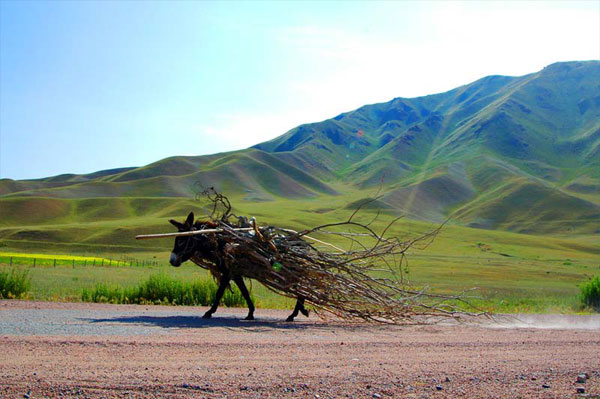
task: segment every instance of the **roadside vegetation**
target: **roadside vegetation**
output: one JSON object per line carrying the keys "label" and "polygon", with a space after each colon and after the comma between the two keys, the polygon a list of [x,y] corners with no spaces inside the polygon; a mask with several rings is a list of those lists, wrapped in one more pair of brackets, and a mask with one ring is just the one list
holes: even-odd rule
{"label": "roadside vegetation", "polygon": [[[192,281],[182,281],[169,276],[163,272],[151,276],[140,284],[132,287],[124,287],[117,285],[98,284],[92,289],[83,288],[81,298],[82,302],[89,302],[123,304],[149,304],[203,306],[212,304],[216,295],[217,286],[212,280],[205,278]],[[232,286],[230,290],[226,291],[222,300],[222,304],[229,307],[244,306],[245,301],[241,293],[237,288]]]}
{"label": "roadside vegetation", "polygon": [[[167,301],[163,292],[182,292],[189,288],[194,295],[187,294],[187,298],[204,298],[197,287],[185,287],[188,283],[193,282],[203,285],[211,298],[217,286],[208,272],[191,264],[177,268],[165,265],[137,267],[121,266],[86,266],[80,265],[36,266],[26,265],[18,266],[18,270],[26,271],[30,282],[26,291],[20,298],[43,301],[64,301],[69,302],[92,301],[111,303],[161,303],[184,304],[180,301],[172,301],[178,295],[166,295]],[[285,309],[293,307],[294,301],[271,292],[257,283],[249,281],[249,285],[256,305],[263,308],[274,308]],[[147,295],[156,284],[147,284],[150,277],[161,275],[160,281],[172,281],[154,291],[154,296]],[[146,292],[141,295],[130,295],[139,287],[145,285]],[[0,271],[10,274],[11,266],[0,264]],[[201,304],[203,301],[193,301],[185,304]],[[144,297],[144,301],[135,302],[134,299]],[[172,288],[179,283],[183,288]],[[234,300],[225,305],[233,306]],[[128,298],[127,302],[118,298]],[[242,301],[240,306],[245,306],[245,301]]]}
{"label": "roadside vegetation", "polygon": [[580,296],[581,302],[585,307],[592,308],[595,310],[600,312],[600,276],[595,276],[587,282],[581,286],[581,292]]}
{"label": "roadside vegetation", "polygon": [[0,299],[16,299],[23,298],[27,294],[31,287],[31,281],[28,269],[12,268],[10,269],[0,270]]}
{"label": "roadside vegetation", "polygon": [[[571,313],[581,311],[581,297],[579,285],[587,271],[594,266],[576,262],[566,265],[558,261],[505,258],[495,260],[460,258],[452,258],[453,262],[434,255],[412,256],[408,269],[408,276],[417,286],[448,294],[476,288],[465,293],[469,302],[484,310],[499,313],[543,313],[564,312]],[[139,267],[117,266],[35,266],[28,265],[12,268],[7,265],[0,265],[0,271],[5,276],[10,276],[12,272],[26,274],[28,283],[18,296],[12,291],[11,296],[44,301],[89,301],[115,303],[144,303],[201,304],[210,302],[201,300],[217,289],[208,272],[192,264],[185,264],[178,268],[165,265]],[[258,308],[293,308],[294,301],[270,291],[257,282],[249,281],[251,292]],[[150,278],[157,275],[164,276],[149,283]],[[23,281],[23,277],[9,279]],[[240,306],[246,306],[242,299]],[[157,295],[149,295],[152,291]]]}
{"label": "roadside vegetation", "polygon": [[[446,294],[466,292],[470,302],[487,311],[540,313],[581,311],[580,286],[587,276],[599,274],[598,240],[596,235],[557,236],[520,234],[511,232],[477,229],[447,224],[432,244],[424,250],[415,250],[408,254],[408,266],[404,271],[407,278],[415,285]],[[168,265],[168,256],[173,244],[172,239],[135,241],[135,234],[170,232],[174,229],[167,222],[168,217],[181,218],[192,210],[202,215],[202,208],[193,208],[191,202],[181,209],[170,210],[159,217],[134,217],[113,221],[99,221],[91,225],[79,225],[78,235],[68,224],[60,233],[68,235],[60,241],[19,241],[0,238],[3,253],[22,254],[45,254],[53,258],[55,253],[83,255],[88,258],[111,259],[123,259],[123,255],[140,260],[139,267],[118,265],[86,261],[53,265],[39,261],[33,268],[31,258],[13,259],[13,265],[28,270],[31,284],[26,295],[29,299],[47,301],[81,301],[84,288],[91,294],[99,284],[108,288],[117,286],[125,290],[138,286],[154,274],[163,273],[176,280],[186,282],[212,278],[206,271],[188,262],[177,269]],[[261,225],[275,224],[299,230],[329,221],[346,220],[350,212],[341,206],[343,199],[333,199],[330,203],[284,200],[269,203],[269,207],[259,204],[238,199],[236,213],[256,217]],[[254,281],[251,290],[259,308],[293,308],[294,301],[270,291]],[[399,222],[389,234],[401,237],[411,237],[434,228],[436,224],[405,219]],[[0,271],[10,271],[9,259],[0,257]],[[371,225],[378,230],[383,227],[387,216],[383,215]],[[315,237],[336,244],[332,236],[323,235]],[[90,235],[87,241],[78,243],[78,237]],[[368,210],[363,217],[373,219],[373,213]],[[41,231],[46,227],[40,226],[36,230]]]}

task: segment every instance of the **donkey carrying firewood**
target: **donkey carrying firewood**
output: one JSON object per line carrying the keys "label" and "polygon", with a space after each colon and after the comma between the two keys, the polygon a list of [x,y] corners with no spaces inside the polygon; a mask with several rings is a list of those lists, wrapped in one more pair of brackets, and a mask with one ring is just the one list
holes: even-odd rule
{"label": "donkey carrying firewood", "polygon": [[[231,280],[233,280],[239,288],[248,305],[249,312],[245,320],[254,320],[254,312],[255,308],[243,279],[245,276],[239,273],[244,269],[235,267],[236,259],[229,257],[226,263],[226,242],[217,235],[190,235],[176,237],[174,247],[170,257],[170,262],[172,266],[178,267],[184,262],[191,259],[196,263],[209,270],[218,281],[219,285],[214,302],[209,310],[204,314],[203,318],[211,318],[212,314],[216,312],[223,295]],[[194,215],[192,211],[183,224],[174,220],[168,220],[181,232],[186,232],[217,227],[215,223],[207,221],[194,221]],[[299,312],[308,318],[308,312],[304,307],[305,297],[298,296],[294,311],[285,321],[292,322]],[[242,219],[241,223],[248,223]]]}

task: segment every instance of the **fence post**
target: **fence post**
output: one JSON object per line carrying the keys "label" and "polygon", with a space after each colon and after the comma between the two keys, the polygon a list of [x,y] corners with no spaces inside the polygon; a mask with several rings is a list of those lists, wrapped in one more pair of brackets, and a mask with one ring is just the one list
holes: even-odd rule
{"label": "fence post", "polygon": [[75,263],[75,259],[72,259],[72,267],[74,270]]}
{"label": "fence post", "polygon": [[10,257],[10,265],[12,268],[13,261],[13,257]]}
{"label": "fence post", "polygon": [[104,258],[102,258],[101,266],[103,266],[104,262]]}
{"label": "fence post", "polygon": [[55,260],[54,258],[53,263],[54,269],[56,266],[56,258]]}
{"label": "fence post", "polygon": [[93,260],[93,266],[95,266],[95,257]]}
{"label": "fence post", "polygon": [[36,258],[34,258],[33,261],[33,266],[35,269],[36,263]]}
{"label": "fence post", "polygon": [[87,263],[87,259],[84,259],[84,267],[86,267]]}

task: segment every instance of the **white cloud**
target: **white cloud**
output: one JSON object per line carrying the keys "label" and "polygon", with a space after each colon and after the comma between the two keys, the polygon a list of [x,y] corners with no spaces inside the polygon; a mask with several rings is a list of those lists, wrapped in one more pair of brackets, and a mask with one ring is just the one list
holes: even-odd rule
{"label": "white cloud", "polygon": [[198,125],[196,130],[202,134],[205,140],[216,141],[220,141],[222,146],[230,150],[235,150],[247,148],[256,144],[269,140],[278,136],[298,125],[307,121],[303,119],[304,114],[296,112],[285,112],[287,113],[258,115],[241,113],[216,116],[214,123],[208,124]]}

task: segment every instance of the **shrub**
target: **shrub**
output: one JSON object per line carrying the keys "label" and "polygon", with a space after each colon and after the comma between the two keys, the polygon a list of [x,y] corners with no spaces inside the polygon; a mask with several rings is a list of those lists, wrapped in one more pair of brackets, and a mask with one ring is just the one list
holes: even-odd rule
{"label": "shrub", "polygon": [[86,302],[107,303],[121,304],[126,303],[134,303],[129,301],[132,296],[132,290],[118,286],[108,286],[105,284],[97,284],[95,288],[91,290],[84,288],[82,291],[82,301]]}
{"label": "shrub", "polygon": [[595,276],[587,282],[580,287],[581,291],[580,297],[581,301],[584,306],[593,308],[598,311],[600,311],[600,276]]}
{"label": "shrub", "polygon": [[[159,273],[151,276],[137,287],[125,288],[118,286],[108,286],[104,284],[99,284],[92,289],[83,289],[81,299],[85,302],[115,303],[128,304],[149,304],[192,305],[200,305],[204,306],[212,304],[216,296],[217,286],[213,281],[208,279],[185,282],[174,279],[163,273]],[[230,291],[226,291],[221,302],[228,307],[245,305],[245,300],[237,287]]]}
{"label": "shrub", "polygon": [[21,270],[13,267],[10,272],[6,271],[0,271],[0,298],[14,299],[23,297],[29,290],[31,285],[31,279],[29,275],[29,271],[27,269]]}

